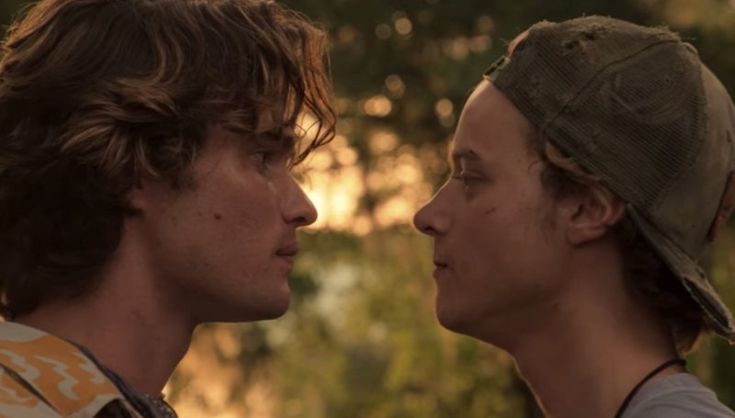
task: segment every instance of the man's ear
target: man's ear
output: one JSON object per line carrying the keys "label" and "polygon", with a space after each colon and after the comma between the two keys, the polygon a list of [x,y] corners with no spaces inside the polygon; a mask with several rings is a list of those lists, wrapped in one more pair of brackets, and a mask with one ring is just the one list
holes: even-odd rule
{"label": "man's ear", "polygon": [[577,195],[569,197],[565,204],[566,208],[565,212],[566,236],[569,243],[573,245],[578,245],[601,238],[607,231],[623,217],[625,210],[625,203],[602,185],[591,185]]}
{"label": "man's ear", "polygon": [[128,202],[134,211],[139,212],[143,212],[146,206],[147,199],[146,192],[143,180],[138,180],[128,192],[127,197]]}
{"label": "man's ear", "polygon": [[128,201],[131,206],[136,212],[145,213],[158,203],[162,194],[170,193],[169,188],[162,182],[147,180],[138,180],[134,186],[129,190],[127,195]]}

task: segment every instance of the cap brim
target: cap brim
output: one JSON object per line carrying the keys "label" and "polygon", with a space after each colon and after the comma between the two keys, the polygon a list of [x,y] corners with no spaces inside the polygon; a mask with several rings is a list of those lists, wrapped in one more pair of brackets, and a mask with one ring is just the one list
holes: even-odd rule
{"label": "cap brim", "polygon": [[732,315],[708,280],[706,274],[699,264],[683,251],[671,240],[637,211],[633,206],[628,205],[627,212],[647,241],[672,272],[679,278],[684,287],[707,315],[715,332],[730,341],[735,343],[735,326]]}

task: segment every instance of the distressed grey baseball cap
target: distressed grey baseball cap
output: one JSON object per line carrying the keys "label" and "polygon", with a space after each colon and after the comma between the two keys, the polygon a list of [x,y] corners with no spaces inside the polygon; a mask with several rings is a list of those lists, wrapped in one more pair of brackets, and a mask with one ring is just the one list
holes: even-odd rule
{"label": "distressed grey baseball cap", "polygon": [[698,260],[731,213],[735,194],[734,169],[735,109],[727,90],[700,60],[695,48],[667,29],[645,27],[606,17],[590,16],[557,23],[541,22],[529,28],[525,39],[518,44],[510,59],[502,58],[485,74],[555,146],[596,177],[627,204],[627,213],[645,238],[706,314],[713,331],[731,341],[735,341],[735,326],[732,315],[712,286]]}

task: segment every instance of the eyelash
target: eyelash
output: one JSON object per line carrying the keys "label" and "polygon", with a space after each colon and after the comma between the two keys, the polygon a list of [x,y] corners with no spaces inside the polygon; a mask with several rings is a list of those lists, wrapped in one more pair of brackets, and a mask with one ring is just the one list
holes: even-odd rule
{"label": "eyelash", "polygon": [[465,189],[470,187],[472,183],[473,183],[480,180],[481,179],[475,177],[469,176],[464,172],[460,172],[460,173],[453,175],[452,178],[453,179],[461,182]]}

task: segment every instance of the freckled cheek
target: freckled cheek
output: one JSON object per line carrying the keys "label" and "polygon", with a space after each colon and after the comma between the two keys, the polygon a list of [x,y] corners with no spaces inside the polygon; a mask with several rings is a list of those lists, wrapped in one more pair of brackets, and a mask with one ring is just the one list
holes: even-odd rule
{"label": "freckled cheek", "polygon": [[278,216],[274,206],[266,203],[268,199],[253,197],[251,202],[243,203],[216,210],[211,213],[212,217],[210,223],[212,230],[219,236],[220,244],[224,247],[235,247],[240,251],[245,250],[256,253],[258,248],[268,249],[273,240],[278,239]]}
{"label": "freckled cheek", "polygon": [[266,181],[249,183],[246,187],[236,187],[226,190],[220,190],[201,203],[209,209],[200,214],[211,222],[222,225],[227,228],[238,229],[241,233],[243,229],[253,230],[259,228],[263,224],[271,224],[279,215],[279,196]]}

